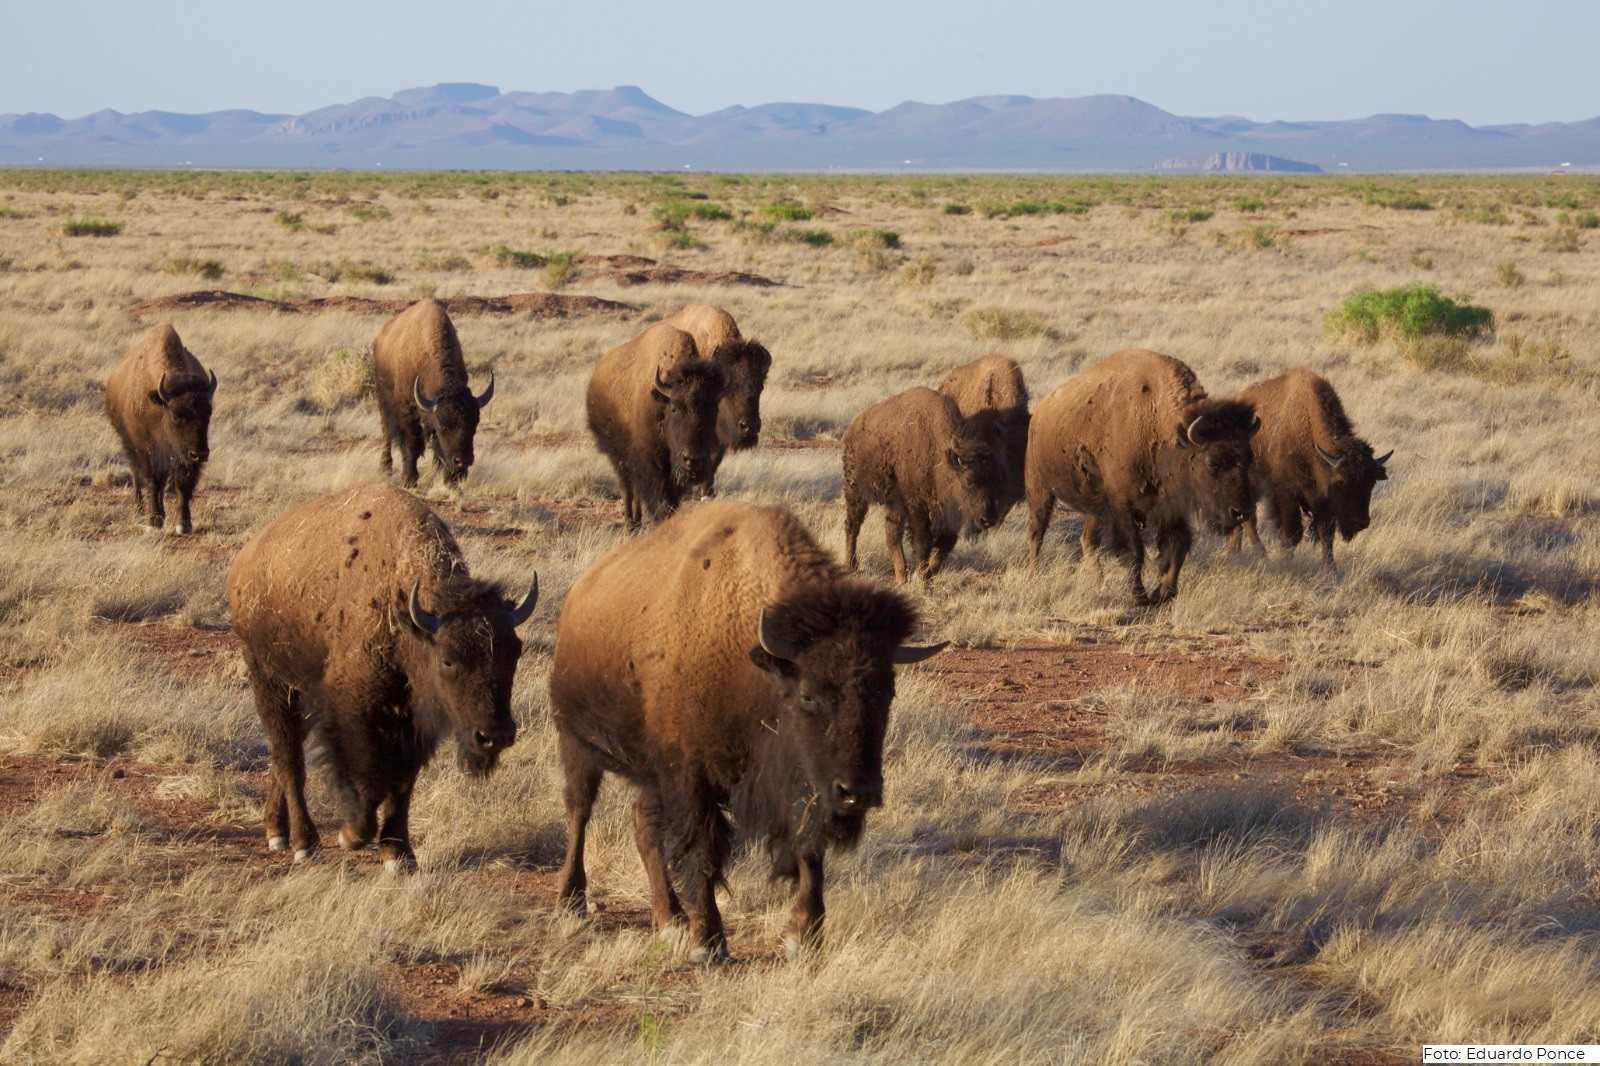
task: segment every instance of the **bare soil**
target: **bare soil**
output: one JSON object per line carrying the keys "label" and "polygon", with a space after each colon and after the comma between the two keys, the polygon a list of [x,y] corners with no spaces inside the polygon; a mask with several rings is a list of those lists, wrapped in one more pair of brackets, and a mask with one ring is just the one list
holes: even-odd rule
{"label": "bare soil", "polygon": [[[273,300],[220,290],[199,290],[141,302],[126,308],[129,314],[140,317],[194,309],[315,314],[333,312],[364,314],[398,314],[416,301],[409,299],[381,300],[350,296]],[[632,305],[591,296],[548,293],[519,293],[502,296],[454,296],[441,299],[451,315],[527,315],[540,318],[561,318],[590,315],[622,315],[637,311]]]}

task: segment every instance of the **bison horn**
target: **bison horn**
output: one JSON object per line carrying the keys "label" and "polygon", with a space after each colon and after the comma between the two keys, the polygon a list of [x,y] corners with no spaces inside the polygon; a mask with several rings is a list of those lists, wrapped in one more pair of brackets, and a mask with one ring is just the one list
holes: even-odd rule
{"label": "bison horn", "polygon": [[1394,454],[1394,450],[1392,450],[1383,456],[1376,459],[1375,462],[1379,467],[1383,467],[1389,459]]}
{"label": "bison horn", "polygon": [[528,620],[531,616],[537,603],[539,590],[537,573],[535,572],[529,592],[521,603],[511,609],[510,614],[513,627],[519,626]]}
{"label": "bison horn", "polygon": [[217,380],[214,370],[208,370],[208,385],[207,389],[208,393],[214,393],[216,388]]}
{"label": "bison horn", "polygon": [[1184,430],[1180,438],[1180,445],[1198,445],[1203,441],[1195,435],[1198,428],[1204,420],[1205,416],[1201,415],[1191,422]]}
{"label": "bison horn", "polygon": [[435,411],[438,403],[437,399],[431,401],[424,398],[420,391],[420,377],[414,377],[414,399],[418,407],[427,412],[431,413]]}
{"label": "bison horn", "polygon": [[1324,450],[1319,445],[1313,445],[1321,458],[1333,469],[1338,469],[1346,457]]}
{"label": "bison horn", "polygon": [[775,658],[792,662],[797,659],[801,649],[798,644],[780,637],[769,628],[764,606],[758,615],[758,641],[762,649]]}
{"label": "bison horn", "polygon": [[437,632],[442,624],[440,619],[424,610],[421,606],[419,600],[420,580],[414,582],[409,601],[409,612],[411,620],[418,630],[431,635]]}
{"label": "bison horn", "polygon": [[163,373],[158,381],[157,395],[163,404],[171,402],[175,394],[169,393],[165,387],[165,373]]}
{"label": "bison horn", "polygon": [[490,375],[490,380],[488,385],[482,394],[474,397],[476,404],[480,409],[487,404],[493,396],[494,388],[494,374],[491,368]]}
{"label": "bison horn", "polygon": [[895,648],[892,659],[894,665],[907,665],[923,661],[943,650],[949,645],[950,641],[944,641],[934,645],[920,646],[899,645]]}

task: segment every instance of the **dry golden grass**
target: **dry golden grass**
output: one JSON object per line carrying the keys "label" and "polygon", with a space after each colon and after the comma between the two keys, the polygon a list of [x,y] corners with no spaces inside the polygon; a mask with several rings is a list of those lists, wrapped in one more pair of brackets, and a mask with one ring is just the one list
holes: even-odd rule
{"label": "dry golden grass", "polygon": [[[1600,1041],[1600,434],[1600,240],[1559,228],[1560,209],[1600,204],[1600,186],[1585,178],[1394,178],[1442,207],[1388,211],[1356,180],[724,177],[535,175],[0,174],[0,586],[0,765],[66,767],[60,781],[0,767],[0,1058],[9,1061],[420,1061],[482,1045],[493,1061],[1283,1062],[1345,1053],[1413,1058],[1424,1041]],[[861,408],[998,347],[1021,363],[1036,401],[1082,366],[1124,346],[1147,346],[1185,359],[1217,395],[1301,364],[1333,379],[1362,435],[1393,457],[1366,531],[1327,574],[1312,553],[1227,556],[1200,535],[1178,600],[1157,612],[1130,611],[1118,566],[1080,567],[1066,516],[1030,575],[1021,514],[957,551],[939,580],[911,588],[930,635],[984,648],[1114,646],[1138,663],[1185,655],[1200,675],[1229,663],[1273,663],[1221,700],[1134,671],[1093,683],[1071,701],[1093,724],[1083,744],[1028,758],[972,724],[985,701],[935,661],[904,675],[888,745],[888,800],[857,853],[830,860],[827,946],[795,966],[777,961],[787,901],[750,854],[732,867],[725,907],[736,963],[704,974],[650,935],[625,786],[606,786],[589,849],[598,920],[581,924],[552,909],[563,836],[559,773],[545,687],[556,614],[570,584],[622,536],[611,473],[586,437],[582,389],[598,354],[691,300],[721,304],[774,353],[760,450],[729,457],[718,486],[725,495],[791,506],[830,548],[843,539],[837,437]],[[413,819],[422,873],[402,880],[342,858],[293,871],[266,855],[258,824],[264,745],[227,626],[221,575],[245,538],[295,503],[378,474],[366,357],[382,317],[176,311],[170,321],[219,380],[211,447],[189,538],[142,533],[99,386],[127,346],[154,323],[123,311],[136,302],[211,286],[272,297],[501,295],[552,286],[635,305],[629,317],[457,317],[469,368],[497,374],[471,477],[458,497],[425,472],[420,490],[452,525],[477,571],[517,587],[537,567],[543,590],[514,697],[522,735],[492,780],[466,780],[443,760],[422,775]],[[1424,368],[1390,343],[1353,347],[1322,333],[1322,317],[1354,289],[1419,280],[1493,308],[1501,333],[1472,347],[1473,373]],[[783,287],[624,286],[574,270],[555,281],[495,250],[646,255],[685,269],[760,273]],[[762,207],[803,203],[836,239],[822,246],[764,236]],[[654,207],[696,195],[731,212],[729,222],[688,217],[692,241],[662,240]],[[63,238],[61,222],[84,216],[122,224],[95,241]],[[873,521],[861,539],[864,569],[885,578],[889,565]],[[1006,203],[1092,201],[1084,213],[1006,213]],[[1050,805],[1023,801],[1043,787],[1070,797]],[[1391,812],[1368,817],[1339,788]]]}

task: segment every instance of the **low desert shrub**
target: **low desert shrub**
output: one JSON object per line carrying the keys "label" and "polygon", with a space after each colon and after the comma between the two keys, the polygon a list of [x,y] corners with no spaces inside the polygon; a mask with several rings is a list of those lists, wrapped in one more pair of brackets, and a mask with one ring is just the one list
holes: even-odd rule
{"label": "low desert shrub", "polygon": [[224,275],[224,267],[220,261],[214,258],[198,259],[185,255],[173,256],[161,267],[165,273],[175,275],[195,275],[208,280],[216,280]]}
{"label": "low desert shrub", "polygon": [[1383,290],[1369,286],[1352,294],[1324,318],[1324,327],[1329,333],[1342,334],[1370,344],[1389,334],[1411,342],[1427,336],[1444,336],[1472,340],[1494,330],[1493,312],[1481,306],[1457,302],[1441,295],[1436,287],[1418,282]]}
{"label": "low desert shrub", "polygon": [[89,217],[74,217],[60,223],[59,230],[65,236],[80,236],[103,237],[113,236],[121,232],[123,227],[121,223]]}
{"label": "low desert shrub", "polygon": [[985,307],[967,312],[962,319],[962,325],[975,340],[1012,340],[1038,337],[1057,338],[1059,333],[1040,317],[1031,313],[995,307]]}
{"label": "low desert shrub", "polygon": [[809,220],[814,217],[814,212],[803,206],[790,201],[780,201],[780,202],[763,206],[760,210],[762,214],[778,221],[788,221],[793,222]]}
{"label": "low desert shrub", "polygon": [[370,350],[356,350],[340,349],[327,357],[311,370],[309,392],[311,401],[321,412],[329,412],[353,406],[360,402],[374,386]]}

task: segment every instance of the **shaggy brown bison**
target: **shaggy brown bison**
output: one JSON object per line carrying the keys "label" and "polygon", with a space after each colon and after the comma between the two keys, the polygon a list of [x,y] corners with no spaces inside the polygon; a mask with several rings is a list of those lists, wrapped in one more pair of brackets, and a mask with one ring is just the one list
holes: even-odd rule
{"label": "shaggy brown bison", "polygon": [[321,843],[305,803],[303,743],[323,754],[342,805],[341,847],[360,849],[376,838],[387,869],[398,871],[414,864],[407,823],[414,781],[442,739],[453,734],[462,768],[486,775],[517,736],[509,699],[522,645],[514,629],[529,617],[537,600],[537,577],[521,604],[511,605],[496,586],[470,577],[461,552],[445,525],[417,498],[388,484],[365,484],[312,500],[275,519],[241,548],[227,575],[226,589],[233,621],[268,742],[271,769],[263,819],[270,849],[292,848],[297,861],[311,855]]}
{"label": "shaggy brown bison", "polygon": [[120,439],[131,470],[136,508],[143,507],[148,528],[161,529],[165,519],[164,495],[170,481],[179,498],[178,534],[192,533],[191,503],[203,465],[209,457],[208,434],[216,385],[215,374],[207,371],[185,347],[172,325],[162,323],[127,351],[108,379],[105,392],[106,412]]}
{"label": "shaggy brown bison", "polygon": [[[1252,385],[1240,393],[1237,399],[1253,404],[1262,426],[1252,443],[1254,458],[1249,477],[1257,500],[1265,501],[1284,541],[1290,551],[1301,542],[1304,532],[1303,516],[1309,516],[1313,539],[1321,546],[1324,563],[1332,568],[1334,530],[1348,541],[1370,524],[1370,499],[1376,482],[1387,478],[1385,464],[1394,452],[1375,458],[1371,446],[1356,435],[1331,384],[1307,368],[1297,368],[1275,378]],[[1244,535],[1261,548],[1254,511],[1230,537],[1228,550],[1235,550]]]}
{"label": "shaggy brown bison", "polygon": [[1024,472],[1027,440],[1030,421],[1028,394],[1020,368],[1014,360],[998,353],[992,353],[951,370],[941,382],[937,391],[954,399],[962,417],[974,422],[995,444],[1005,473],[1004,490],[999,499],[999,516],[1001,520],[1025,495]]}
{"label": "shaggy brown bison", "polygon": [[373,346],[374,387],[383,431],[381,467],[386,474],[392,470],[391,446],[398,445],[402,464],[402,486],[415,486],[418,476],[417,464],[425,446],[430,444],[436,464],[442,469],[447,484],[454,485],[466,477],[474,459],[474,438],[482,410],[494,393],[493,373],[481,396],[471,393],[459,339],[443,304],[432,298],[421,300],[381,327]]}
{"label": "shaggy brown bison", "polygon": [[[1061,500],[1085,515],[1081,540],[1086,560],[1099,547],[1102,526],[1110,527],[1110,545],[1130,565],[1130,589],[1140,605],[1157,604],[1176,596],[1180,571],[1192,540],[1191,519],[1199,519],[1227,532],[1248,517],[1252,499],[1249,485],[1250,439],[1256,425],[1250,403],[1209,398],[1188,366],[1172,357],[1131,348],[1116,353],[1052,391],[1036,408],[1030,429],[1025,473],[1031,560],[1035,565],[1055,502]],[[1146,593],[1142,574],[1145,557],[1143,530],[1153,528],[1159,552],[1161,583],[1153,596]]]}
{"label": "shaggy brown bison", "polygon": [[715,897],[731,843],[730,811],[741,832],[768,840],[775,874],[798,880],[785,942],[791,953],[819,940],[823,916],[823,858],[829,845],[847,848],[859,841],[868,811],[882,803],[882,752],[897,663],[920,662],[945,646],[907,647],[916,616],[901,595],[862,580],[846,579],[793,515],[780,508],[758,508],[732,501],[714,501],[685,512],[603,557],[571,588],[560,617],[549,689],[567,785],[568,845],[559,894],[564,906],[585,911],[584,835],[604,772],[619,774],[641,787],[634,809],[635,839],[649,878],[654,923],[663,930],[685,920],[697,961],[725,958],[726,941]]}
{"label": "shaggy brown bison", "polygon": [[[715,362],[724,372],[727,382],[718,408],[717,431],[719,449],[737,451],[756,447],[761,427],[759,403],[771,362],[770,352],[759,343],[743,338],[733,317],[722,309],[707,304],[690,304],[664,321],[692,335],[701,357]],[[710,479],[701,486],[708,495],[711,489]]]}
{"label": "shaggy brown bison", "polygon": [[725,373],[714,363],[700,358],[692,336],[666,323],[656,323],[629,341],[606,352],[591,375],[586,396],[588,424],[598,446],[617,470],[627,529],[638,530],[647,509],[653,522],[676,510],[686,486],[702,484],[709,488],[721,455],[716,438],[717,407],[725,384]]}
{"label": "shaggy brown bison", "polygon": [[905,529],[910,526],[915,570],[928,580],[937,573],[963,528],[986,529],[1000,521],[999,498],[1004,489],[1004,470],[991,442],[960,416],[954,400],[921,386],[870,406],[852,421],[842,439],[845,516],[845,569],[857,569],[856,546],[860,528],[871,504],[885,507],[885,537],[897,584],[908,579],[902,543]]}

